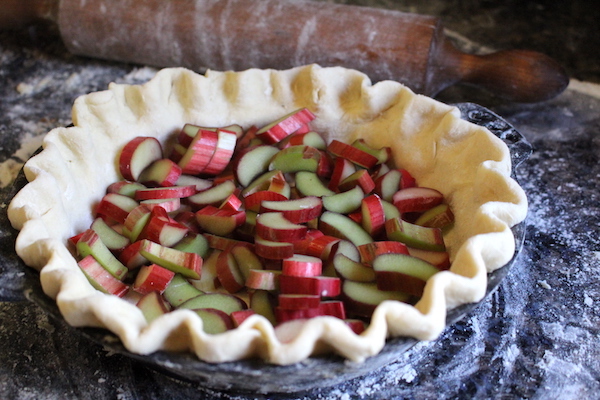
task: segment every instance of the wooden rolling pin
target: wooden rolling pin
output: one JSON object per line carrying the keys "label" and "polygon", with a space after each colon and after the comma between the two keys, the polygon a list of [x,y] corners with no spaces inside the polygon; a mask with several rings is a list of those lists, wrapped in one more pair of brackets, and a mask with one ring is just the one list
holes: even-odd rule
{"label": "wooden rolling pin", "polygon": [[281,69],[311,63],[327,66],[338,65],[363,71],[374,81],[391,79],[404,83],[415,91],[431,96],[452,85],[461,83],[479,86],[509,100],[519,102],[535,102],[547,100],[561,93],[568,85],[568,76],[554,60],[541,53],[522,50],[508,50],[485,55],[474,55],[461,52],[446,39],[439,18],[390,10],[303,0],[117,0],[107,1],[53,0],[3,0],[0,10],[0,24],[18,26],[40,19],[50,20],[57,24],[64,42],[70,52],[80,55],[163,67],[182,66],[198,71],[208,68],[218,70],[241,70],[252,67]]}

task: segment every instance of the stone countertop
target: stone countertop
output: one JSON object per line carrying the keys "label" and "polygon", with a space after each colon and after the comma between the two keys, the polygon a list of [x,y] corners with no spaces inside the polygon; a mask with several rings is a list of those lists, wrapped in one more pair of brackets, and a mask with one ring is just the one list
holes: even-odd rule
{"label": "stone countertop", "polygon": [[[600,278],[600,199],[598,187],[600,180],[600,61],[597,7],[584,1],[564,2],[536,2],[506,1],[501,4],[473,1],[372,1],[347,1],[347,3],[377,6],[441,16],[450,36],[463,48],[481,49],[526,48],[546,53],[563,64],[573,79],[568,89],[553,100],[535,104],[511,104],[470,88],[451,88],[437,96],[442,102],[475,102],[494,110],[524,135],[534,147],[533,155],[517,169],[517,176],[530,201],[526,240],[519,257],[497,291],[462,320],[447,329],[437,341],[418,344],[389,365],[337,386],[287,395],[262,395],[218,391],[172,378],[88,341],[63,322],[51,318],[37,306],[25,301],[0,302],[0,399],[288,399],[454,399],[523,398],[546,399],[600,399]],[[4,197],[23,162],[40,146],[42,135],[54,127],[69,125],[71,104],[78,95],[106,88],[109,82],[140,83],[150,78],[156,70],[148,67],[87,59],[69,55],[57,36],[45,28],[28,28],[17,32],[0,32],[0,187]],[[4,296],[19,299],[18,288],[3,288]]]}

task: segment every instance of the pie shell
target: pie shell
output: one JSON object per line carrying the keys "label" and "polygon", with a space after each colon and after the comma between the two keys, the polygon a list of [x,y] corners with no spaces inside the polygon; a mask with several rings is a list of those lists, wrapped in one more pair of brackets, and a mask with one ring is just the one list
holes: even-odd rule
{"label": "pie shell", "polygon": [[[413,92],[401,83],[385,81],[374,84],[362,72],[338,67],[323,68],[317,65],[308,65],[283,71],[251,69],[240,72],[208,71],[202,75],[183,68],[163,69],[143,85],[110,84],[108,89],[78,97],[72,109],[73,126],[54,129],[45,136],[42,151],[25,163],[24,172],[29,183],[15,196],[8,208],[9,220],[18,231],[15,249],[26,265],[39,270],[44,293],[54,299],[66,321],[73,327],[104,327],[118,336],[127,350],[144,355],[160,350],[193,352],[203,361],[214,363],[258,357],[269,363],[284,365],[299,362],[313,355],[333,352],[357,363],[380,352],[388,337],[407,336],[422,340],[433,340],[444,330],[447,310],[463,304],[480,301],[485,296],[488,273],[506,264],[515,253],[515,241],[510,228],[526,218],[527,200],[523,191],[511,177],[511,161],[507,146],[486,129],[461,119],[458,109]],[[337,139],[347,142],[362,138],[374,147],[391,146],[395,166],[409,170],[420,186],[431,187],[443,192],[455,215],[455,225],[444,237],[452,262],[450,270],[437,273],[428,281],[422,298],[414,306],[389,300],[378,306],[367,329],[361,335],[355,335],[344,322],[332,317],[321,317],[285,324],[276,329],[264,318],[258,315],[248,318],[240,327],[222,334],[212,335],[203,332],[200,318],[191,310],[178,310],[164,315],[148,324],[137,306],[123,299],[102,293],[93,288],[81,271],[67,245],[68,238],[88,228],[92,221],[92,212],[109,184],[120,179],[117,164],[119,150],[135,136],[155,136],[165,145],[186,123],[208,126],[240,125],[246,129],[253,125],[261,127],[292,111],[306,106],[317,116],[311,126],[329,141]]]}

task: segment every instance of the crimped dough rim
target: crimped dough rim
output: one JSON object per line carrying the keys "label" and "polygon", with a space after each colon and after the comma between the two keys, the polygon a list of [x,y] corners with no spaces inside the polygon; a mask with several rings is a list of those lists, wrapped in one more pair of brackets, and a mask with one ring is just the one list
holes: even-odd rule
{"label": "crimped dough rim", "polygon": [[[24,171],[29,182],[14,198],[7,209],[12,226],[19,230],[15,250],[27,265],[39,270],[43,291],[55,300],[66,321],[74,327],[99,327],[108,329],[119,337],[128,351],[144,355],[160,350],[193,352],[205,362],[226,362],[257,356],[270,363],[283,365],[299,362],[317,353],[334,352],[358,363],[380,352],[389,336],[407,336],[422,340],[433,340],[444,330],[447,309],[481,300],[486,292],[487,274],[509,262],[516,249],[511,227],[524,220],[527,212],[527,200],[523,191],[511,177],[510,155],[506,145],[486,129],[462,120],[457,109],[413,92],[398,82],[384,81],[373,85],[367,76],[355,70],[309,65],[282,71],[250,69],[242,72],[206,72],[203,76],[182,68],[163,69],[144,85],[111,84],[107,90],[82,96],[75,101],[72,112],[73,127],[54,129],[45,136],[42,152],[27,161]],[[241,125],[245,128],[264,125],[300,107],[308,107],[316,116],[313,127],[329,140],[338,139],[349,142],[361,136],[374,146],[391,146],[396,166],[408,169],[420,185],[436,188],[446,196],[455,214],[455,225],[445,238],[452,260],[452,269],[437,274],[428,281],[423,297],[415,306],[393,301],[384,302],[378,306],[366,331],[357,336],[342,321],[332,317],[320,317],[275,328],[261,316],[250,317],[238,328],[219,335],[204,334],[200,318],[190,310],[177,310],[148,323],[135,305],[117,297],[103,294],[90,285],[66,246],[67,239],[90,226],[93,207],[105,192],[107,186],[118,179],[117,154],[125,143],[135,136],[155,136],[164,143],[186,123],[210,126]]]}

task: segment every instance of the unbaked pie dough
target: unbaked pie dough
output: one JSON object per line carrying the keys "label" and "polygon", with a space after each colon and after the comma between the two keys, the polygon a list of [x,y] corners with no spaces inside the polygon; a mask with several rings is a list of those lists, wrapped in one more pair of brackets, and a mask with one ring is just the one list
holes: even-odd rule
{"label": "unbaked pie dough", "polygon": [[[372,85],[368,77],[358,71],[310,65],[283,71],[250,69],[242,72],[207,72],[203,75],[179,68],[161,70],[148,82],[142,85],[111,84],[108,90],[82,96],[76,100],[72,112],[73,127],[53,129],[45,138],[42,152],[26,162],[24,171],[29,182],[14,198],[8,209],[9,220],[19,232],[15,250],[28,266],[39,269],[43,291],[55,300],[66,321],[76,327],[100,327],[108,329],[118,336],[129,351],[147,355],[158,350],[190,351],[206,362],[227,362],[255,356],[275,364],[291,364],[322,352],[334,352],[354,361],[361,361],[380,352],[389,336],[407,336],[422,340],[435,339],[444,329],[447,309],[481,300],[486,291],[488,273],[506,264],[515,253],[515,242],[510,228],[526,218],[527,202],[524,192],[510,176],[511,164],[508,148],[503,142],[484,128],[462,120],[457,109],[413,92],[397,82],[385,81]],[[450,203],[455,216],[455,225],[445,238],[452,262],[451,270],[435,274],[427,283],[423,297],[415,306],[392,301],[382,303],[376,310],[366,331],[356,336],[343,321],[330,317],[320,317],[275,328],[263,317],[254,315],[238,328],[216,336],[203,333],[200,318],[191,310],[179,310],[167,314],[148,324],[138,308],[125,300],[99,292],[90,285],[66,246],[68,238],[88,228],[92,221],[92,211],[110,183],[119,180],[117,161],[119,150],[134,136],[154,136],[164,143],[186,123],[208,126],[239,124],[245,128],[264,125],[302,106],[309,108],[317,117],[311,126],[329,140],[338,139],[348,142],[361,137],[374,147],[391,146],[396,166],[410,170],[420,185],[439,189]]]}

